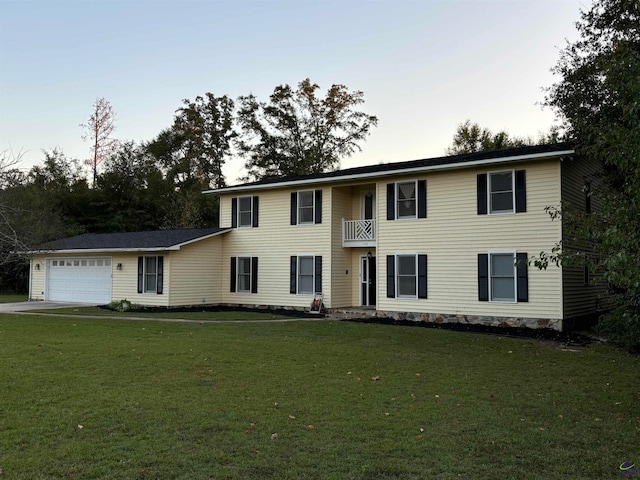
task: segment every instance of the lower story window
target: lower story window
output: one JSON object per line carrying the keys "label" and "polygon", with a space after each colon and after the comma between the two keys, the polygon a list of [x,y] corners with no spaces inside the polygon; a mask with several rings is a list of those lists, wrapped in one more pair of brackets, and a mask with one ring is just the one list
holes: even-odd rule
{"label": "lower story window", "polygon": [[513,253],[507,254],[490,254],[491,301],[502,301],[515,302],[515,259]]}
{"label": "lower story window", "polygon": [[298,294],[314,294],[314,256],[298,256]]}
{"label": "lower story window", "polygon": [[396,255],[396,272],[397,298],[416,298],[417,288],[417,255]]}
{"label": "lower story window", "polygon": [[246,293],[251,293],[251,257],[237,257],[237,292]]}
{"label": "lower story window", "polygon": [[163,256],[142,256],[138,258],[138,293],[150,293],[163,294]]}

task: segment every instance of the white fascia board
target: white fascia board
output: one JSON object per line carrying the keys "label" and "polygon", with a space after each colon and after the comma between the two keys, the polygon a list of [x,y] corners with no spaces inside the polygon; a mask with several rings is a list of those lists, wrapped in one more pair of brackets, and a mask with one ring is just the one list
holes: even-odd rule
{"label": "white fascia board", "polygon": [[244,191],[274,189],[311,184],[332,183],[337,183],[346,181],[394,176],[412,173],[445,170],[468,168],[479,166],[534,160],[540,160],[574,154],[575,149],[561,151],[549,152],[534,154],[513,156],[498,158],[492,158],[458,163],[408,168],[386,171],[375,172],[320,178],[277,182],[260,185],[241,185],[219,189],[214,189],[203,191],[202,194],[224,194]]}

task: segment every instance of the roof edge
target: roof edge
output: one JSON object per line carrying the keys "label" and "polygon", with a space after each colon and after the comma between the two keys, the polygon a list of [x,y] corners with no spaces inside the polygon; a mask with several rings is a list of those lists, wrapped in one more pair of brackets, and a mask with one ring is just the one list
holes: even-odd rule
{"label": "roof edge", "polygon": [[253,190],[263,190],[283,188],[298,185],[317,184],[362,179],[376,178],[400,175],[411,173],[432,171],[439,170],[447,170],[467,168],[484,165],[508,163],[518,161],[541,160],[575,154],[575,148],[571,149],[531,154],[517,155],[502,157],[493,157],[484,159],[446,164],[432,165],[424,165],[416,167],[401,168],[396,170],[389,170],[356,174],[338,175],[333,175],[329,177],[320,177],[269,183],[261,184],[248,184],[206,190],[201,193],[205,194],[222,194]]}

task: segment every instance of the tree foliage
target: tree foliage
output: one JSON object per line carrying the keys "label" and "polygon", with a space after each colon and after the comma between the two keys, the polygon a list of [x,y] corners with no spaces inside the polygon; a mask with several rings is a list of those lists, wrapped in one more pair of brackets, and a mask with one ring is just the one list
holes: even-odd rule
{"label": "tree foliage", "polygon": [[468,119],[463,123],[458,125],[451,146],[446,149],[445,153],[448,155],[455,155],[473,153],[477,152],[498,150],[524,146],[557,143],[561,141],[561,133],[558,127],[551,127],[549,131],[545,133],[539,133],[536,141],[531,137],[519,137],[508,134],[505,130],[494,132],[485,127],[481,127],[478,123],[473,123]]}
{"label": "tree foliage", "polygon": [[95,100],[92,112],[86,124],[79,125],[86,131],[82,136],[82,139],[91,143],[92,157],[84,162],[91,167],[93,179],[93,184],[95,184],[97,177],[98,165],[106,159],[117,147],[118,141],[111,136],[115,128],[115,113],[111,105],[106,99],[101,97]]}
{"label": "tree foliage", "polygon": [[231,142],[236,136],[233,124],[234,101],[226,96],[218,97],[206,92],[205,97],[199,96],[193,101],[183,99],[183,107],[177,110],[172,127],[164,130],[151,142],[147,145],[148,150],[162,165],[168,177],[172,178],[179,188],[189,188],[196,184],[209,188],[215,188],[226,186],[222,168],[231,151]]}
{"label": "tree foliage", "polygon": [[368,136],[371,128],[377,125],[378,118],[355,109],[364,102],[364,94],[360,91],[349,91],[345,85],[333,84],[324,98],[319,98],[317,92],[320,87],[307,78],[298,84],[295,90],[287,84],[276,86],[268,102],[261,102],[252,94],[239,98],[238,121],[242,131],[238,146],[239,150],[246,158],[247,175],[243,180],[256,180],[279,176],[292,176],[319,173],[334,170],[339,167],[340,159],[360,150],[359,143]]}
{"label": "tree foliage", "polygon": [[602,174],[592,188],[592,195],[600,200],[601,208],[586,216],[572,215],[570,209],[563,213],[563,223],[583,237],[592,240],[595,248],[591,258],[579,258],[579,252],[563,249],[561,260],[588,262],[592,268],[601,270],[614,297],[615,307],[611,314],[605,317],[602,325],[612,333],[615,340],[627,345],[640,345],[640,3],[636,0],[596,0],[589,10],[582,11],[576,26],[579,34],[578,40],[565,46],[553,71],[561,79],[547,91],[546,105],[553,108],[562,122],[569,139],[575,141],[579,157],[598,160],[603,166]]}

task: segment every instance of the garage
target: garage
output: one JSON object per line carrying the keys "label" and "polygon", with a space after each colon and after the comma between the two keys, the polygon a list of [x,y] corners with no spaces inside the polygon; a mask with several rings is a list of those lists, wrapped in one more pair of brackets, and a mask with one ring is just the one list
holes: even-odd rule
{"label": "garage", "polygon": [[46,299],[50,301],[59,301],[104,304],[111,302],[112,284],[112,264],[110,257],[75,258],[64,258],[48,259],[47,264],[47,292]]}

